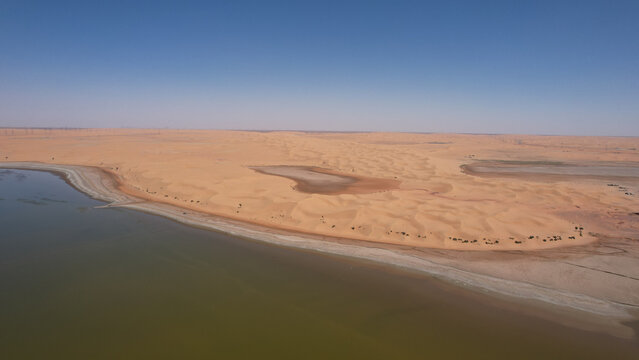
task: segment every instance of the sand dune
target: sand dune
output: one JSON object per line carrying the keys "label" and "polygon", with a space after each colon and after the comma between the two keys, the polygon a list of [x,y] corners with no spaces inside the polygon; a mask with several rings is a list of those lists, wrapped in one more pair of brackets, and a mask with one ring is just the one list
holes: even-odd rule
{"label": "sand dune", "polygon": [[[611,236],[634,234],[639,230],[636,219],[628,215],[620,225],[619,215],[638,212],[638,179],[633,175],[622,179],[611,176],[615,186],[610,186],[606,175],[597,164],[614,164],[632,175],[639,167],[639,141],[634,138],[592,138],[570,137],[456,135],[452,134],[330,133],[152,130],[70,130],[4,129],[0,131],[0,158],[4,161],[35,161],[47,163],[95,166],[114,173],[121,183],[122,190],[132,195],[238,220],[290,230],[346,238],[423,247],[476,250],[542,249],[583,244],[594,241],[596,233]],[[533,171],[515,176],[478,176],[462,171],[461,166],[483,161],[564,162],[583,167],[595,167],[598,177],[562,175],[558,178],[538,181],[542,175]],[[344,188],[321,192],[309,188],[291,176],[274,176],[252,170],[264,166],[288,166],[323,170],[329,179],[367,179],[360,188],[348,181]]]}

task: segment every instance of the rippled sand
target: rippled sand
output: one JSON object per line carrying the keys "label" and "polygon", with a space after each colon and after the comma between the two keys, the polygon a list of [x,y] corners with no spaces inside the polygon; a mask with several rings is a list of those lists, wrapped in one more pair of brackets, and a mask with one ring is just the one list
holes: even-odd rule
{"label": "rippled sand", "polygon": [[[60,130],[0,129],[0,159],[7,161],[34,161],[99,167],[116,175],[123,191],[135,196],[269,227],[335,237],[431,248],[474,250],[534,250],[579,245],[596,241],[598,233],[610,236],[635,236],[639,231],[636,218],[629,215],[638,211],[637,182],[633,174],[639,166],[639,141],[635,138],[607,138],[431,134],[251,132],[228,131],[130,130]],[[464,172],[463,167],[478,163],[501,163],[498,176]],[[570,163],[572,176],[544,174],[549,170],[566,169],[551,164]],[[514,161],[535,165],[517,169],[523,176],[509,176]],[[310,175],[324,179],[322,184],[302,179]],[[258,167],[278,171],[280,176],[257,171]],[[577,170],[596,173],[596,177],[574,174]],[[619,170],[633,175],[618,181]],[[610,175],[600,164],[616,170]]]}

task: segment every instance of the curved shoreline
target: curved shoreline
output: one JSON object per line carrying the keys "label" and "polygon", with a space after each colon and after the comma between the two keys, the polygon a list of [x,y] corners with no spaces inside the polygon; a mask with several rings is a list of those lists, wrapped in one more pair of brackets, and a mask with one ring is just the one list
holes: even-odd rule
{"label": "curved shoreline", "polygon": [[[113,175],[97,167],[69,165],[59,165],[29,162],[0,162],[0,168],[47,171],[62,175],[71,186],[95,199],[107,202],[103,207],[124,207],[166,217],[184,224],[226,233],[234,236],[252,239],[282,246],[362,259],[421,272],[440,279],[477,290],[540,303],[559,306],[551,312],[563,313],[567,310],[576,311],[573,315],[567,313],[568,321],[574,325],[592,330],[604,330],[620,337],[632,337],[633,331],[620,323],[636,319],[637,306],[622,303],[524,281],[520,281],[478,273],[463,269],[460,265],[462,261],[438,256],[445,251],[434,249],[424,249],[404,248],[396,246],[294,233],[241,222],[194,211],[167,204],[140,199],[124,193],[118,189],[119,183]],[[586,320],[580,318],[583,312],[591,314],[590,318]]]}

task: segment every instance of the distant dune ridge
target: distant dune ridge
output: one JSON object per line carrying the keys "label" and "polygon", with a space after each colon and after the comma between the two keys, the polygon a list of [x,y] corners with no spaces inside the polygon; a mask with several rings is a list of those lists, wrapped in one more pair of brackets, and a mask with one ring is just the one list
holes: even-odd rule
{"label": "distant dune ridge", "polygon": [[[117,129],[0,129],[0,166],[29,162],[20,166],[30,168],[38,163],[57,164],[47,168],[64,172],[72,183],[87,183],[81,190],[119,205],[170,216],[182,222],[238,229],[237,224],[255,224],[257,231],[247,225],[248,235],[260,237],[272,228],[271,242],[376,260],[423,271],[502,293],[562,305],[600,315],[602,320],[615,322],[610,331],[626,337],[633,332],[616,322],[637,318],[639,307],[639,138],[381,133],[322,133]],[[275,235],[277,229],[299,237],[280,238]],[[217,222],[211,215],[228,219],[232,223]],[[75,173],[72,165],[82,165],[84,170]],[[104,170],[113,176],[101,179]],[[114,193],[107,188],[118,188],[122,193]],[[114,185],[99,185],[108,180]]]}

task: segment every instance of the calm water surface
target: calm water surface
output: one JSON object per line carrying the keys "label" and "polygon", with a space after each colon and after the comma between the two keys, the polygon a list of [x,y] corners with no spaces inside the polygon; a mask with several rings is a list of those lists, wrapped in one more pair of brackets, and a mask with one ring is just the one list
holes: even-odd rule
{"label": "calm water surface", "polygon": [[350,358],[421,359],[461,358],[600,358],[605,359],[638,358],[637,343],[573,329],[504,309],[497,300],[475,294],[421,276],[363,262],[286,249],[183,226],[166,219],[125,209],[95,209],[100,203],[74,190],[54,174],[0,169],[0,359],[110,359],[297,358]]}

